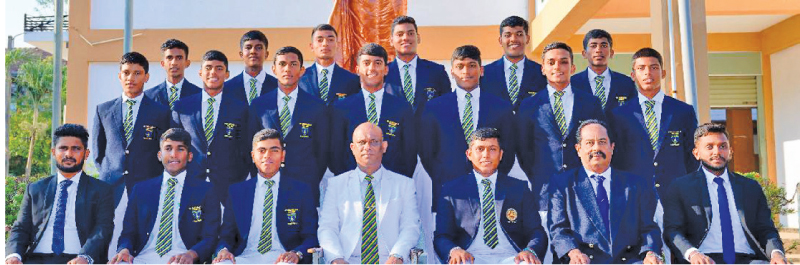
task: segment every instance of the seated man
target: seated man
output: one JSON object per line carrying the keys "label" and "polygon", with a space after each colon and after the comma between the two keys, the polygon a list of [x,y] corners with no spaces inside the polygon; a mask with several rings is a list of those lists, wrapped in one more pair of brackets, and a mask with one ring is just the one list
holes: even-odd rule
{"label": "seated man", "polygon": [[414,184],[412,179],[386,169],[380,164],[388,144],[383,138],[383,131],[376,125],[367,121],[356,127],[350,147],[358,167],[330,179],[323,199],[318,230],[319,242],[324,251],[327,262],[335,264],[353,263],[358,264],[400,264],[411,259],[408,255],[411,248],[417,244],[420,230]]}
{"label": "seated man", "polygon": [[772,220],[772,215],[764,194],[758,182],[727,171],[727,164],[733,153],[724,125],[707,123],[698,127],[694,133],[694,148],[692,152],[695,158],[701,162],[702,167],[695,172],[676,179],[668,188],[667,196],[662,201],[664,208],[664,238],[675,259],[682,263],[703,264],[717,263],[738,264],[759,263],[786,264],[782,242]]}
{"label": "seated man", "polygon": [[434,238],[434,248],[440,260],[451,264],[470,263],[484,264],[501,263],[511,264],[515,263],[542,264],[540,258],[544,256],[548,242],[547,236],[542,226],[538,210],[538,202],[524,181],[512,178],[497,171],[502,155],[500,131],[493,128],[480,128],[471,135],[469,147],[466,151],[466,156],[472,163],[473,171],[446,183],[442,186],[441,195],[438,200],[438,208]]}
{"label": "seated man", "polygon": [[189,264],[202,262],[210,258],[216,244],[220,221],[220,205],[213,192],[211,183],[206,182],[200,177],[187,172],[186,166],[193,156],[190,150],[191,136],[184,129],[174,128],[166,131],[160,138],[160,149],[158,157],[165,169],[162,175],[139,183],[133,188],[125,214],[122,233],[119,239],[117,253],[109,263],[163,264],[168,263]]}
{"label": "seated man", "polygon": [[615,264],[628,263],[660,264],[661,236],[659,228],[653,220],[656,205],[654,188],[646,182],[644,178],[610,168],[614,145],[603,122],[591,119],[582,122],[577,129],[575,147],[581,160],[582,166],[551,177],[551,197],[549,201],[550,212],[548,216],[553,248],[555,254],[554,258],[570,264],[609,263]]}
{"label": "seated man", "polygon": [[[318,218],[313,194],[310,187],[293,176],[280,171],[286,152],[283,148],[284,143],[277,129],[261,129],[253,138],[252,158],[258,169],[258,176],[246,181],[231,185],[225,205],[225,210],[217,257],[212,262],[217,263],[258,264],[271,264],[281,262],[295,264],[302,260],[307,249],[318,246],[316,234]],[[310,264],[310,257],[306,262]]]}

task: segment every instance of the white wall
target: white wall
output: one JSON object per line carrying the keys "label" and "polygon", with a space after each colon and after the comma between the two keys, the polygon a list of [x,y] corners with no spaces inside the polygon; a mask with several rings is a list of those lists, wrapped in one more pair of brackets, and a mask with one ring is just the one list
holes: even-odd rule
{"label": "white wall", "polygon": [[[796,186],[800,180],[800,131],[797,115],[800,111],[800,90],[800,85],[797,81],[797,76],[800,76],[800,44],[770,55],[771,66],[773,97],[774,121],[776,152],[777,179],[779,184],[785,186],[787,191],[787,196],[791,196],[795,192]],[[788,227],[796,228],[800,226],[797,213],[781,217],[781,222]],[[796,204],[791,206],[798,209]]]}

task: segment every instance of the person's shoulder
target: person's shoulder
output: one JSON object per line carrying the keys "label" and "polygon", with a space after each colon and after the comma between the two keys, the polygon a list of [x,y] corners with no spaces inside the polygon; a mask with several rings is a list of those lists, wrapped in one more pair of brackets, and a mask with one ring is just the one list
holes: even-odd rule
{"label": "person's shoulder", "polygon": [[729,171],[729,178],[734,178],[736,179],[745,185],[749,187],[755,187],[761,190],[761,184],[756,180],[746,177],[735,172],[733,172]]}
{"label": "person's shoulder", "polygon": [[111,107],[117,103],[117,101],[120,101],[121,103],[121,97],[117,96],[112,99],[109,100],[97,105],[97,109],[100,110],[105,110]]}
{"label": "person's shoulder", "polygon": [[309,185],[304,182],[298,180],[291,176],[285,178],[281,177],[281,185],[287,185],[287,187],[289,187],[293,190],[298,191],[294,193],[302,197],[310,197],[306,195],[311,193],[311,189]]}
{"label": "person's shoulder", "polygon": [[81,181],[87,181],[93,188],[100,189],[110,189],[112,186],[109,184],[85,173],[81,176]]}
{"label": "person's shoulder", "polygon": [[419,58],[418,56],[418,62],[420,65],[424,65],[427,67],[429,67],[444,70],[444,66],[443,65],[436,62],[425,59]]}
{"label": "person's shoulder", "polygon": [[243,72],[242,72],[237,75],[229,79],[224,82],[226,86],[229,85],[231,85],[237,83],[242,83],[243,85]]}
{"label": "person's shoulder", "polygon": [[192,104],[199,104],[202,99],[202,93],[197,93],[180,99],[174,103],[174,111],[179,112],[190,109],[192,106],[193,108]]}
{"label": "person's shoulder", "polygon": [[503,58],[500,58],[490,63],[485,65],[484,68],[503,68]]}
{"label": "person's shoulder", "polygon": [[55,179],[57,177],[54,175],[50,175],[52,176],[45,177],[33,182],[28,185],[29,192],[33,191],[37,191],[41,190],[47,185]]}
{"label": "person's shoulder", "polygon": [[445,106],[448,104],[456,103],[456,96],[455,92],[450,92],[434,98],[427,102],[425,106],[425,110],[431,109],[433,112],[433,110],[440,111],[440,107]]}
{"label": "person's shoulder", "polygon": [[462,175],[444,183],[442,186],[442,194],[450,194],[462,192],[464,191],[460,188],[464,185],[469,181],[475,181],[475,177],[473,173],[469,173]]}
{"label": "person's shoulder", "polygon": [[152,111],[169,113],[171,111],[168,105],[164,105],[157,102],[152,98],[148,97],[145,95],[142,99],[142,104],[146,104],[147,106],[146,110]]}
{"label": "person's shoulder", "polygon": [[580,175],[580,171],[585,169],[582,167],[578,167],[563,172],[552,175],[550,179],[550,185],[554,188],[563,188],[572,185],[576,182],[579,175]]}
{"label": "person's shoulder", "polygon": [[[326,108],[326,104],[323,100],[308,93],[298,88],[298,100],[302,99],[305,103],[306,105],[303,106],[304,109],[314,106],[322,108]],[[277,89],[273,91],[275,91],[276,95],[277,93]]]}
{"label": "person's shoulder", "polygon": [[166,81],[164,81],[152,87],[145,90],[144,93],[146,97],[150,97],[153,98],[157,96],[157,95],[160,91],[160,89],[165,88],[165,85]]}

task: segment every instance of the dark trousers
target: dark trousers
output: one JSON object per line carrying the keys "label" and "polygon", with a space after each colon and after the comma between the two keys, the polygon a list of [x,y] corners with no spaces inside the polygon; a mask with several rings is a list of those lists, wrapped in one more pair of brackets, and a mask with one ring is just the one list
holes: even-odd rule
{"label": "dark trousers", "polygon": [[[748,254],[736,253],[736,259],[735,264],[768,264],[770,260],[760,260],[757,256],[752,254]],[[714,260],[715,263],[720,264],[726,264],[723,258],[723,253],[707,253],[705,255]]]}
{"label": "dark trousers", "polygon": [[65,264],[76,257],[76,254],[63,254],[59,255],[53,254],[31,253],[33,254],[26,255],[22,261],[26,264]]}

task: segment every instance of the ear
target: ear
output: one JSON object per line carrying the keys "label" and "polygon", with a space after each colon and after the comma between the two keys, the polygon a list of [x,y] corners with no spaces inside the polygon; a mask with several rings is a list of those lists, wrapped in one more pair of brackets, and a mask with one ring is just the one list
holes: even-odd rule
{"label": "ear", "polygon": [[85,149],[84,160],[89,158],[90,151],[89,149]]}
{"label": "ear", "polygon": [[699,151],[696,146],[692,149],[692,153],[696,160],[700,160]]}
{"label": "ear", "polygon": [[383,142],[382,140],[381,147],[381,152],[385,154],[387,150],[388,146],[388,142],[384,140]]}
{"label": "ear", "polygon": [[165,60],[162,59],[160,62],[160,65],[163,67],[167,66],[166,65]]}
{"label": "ear", "polygon": [[188,161],[186,162],[191,162],[193,158],[193,154],[190,150],[188,153]]}
{"label": "ear", "polygon": [[576,67],[574,63],[571,63],[570,74],[571,77],[575,72],[576,70]]}
{"label": "ear", "polygon": [[271,68],[273,72],[276,76],[278,75],[276,71],[277,67],[276,68],[276,64],[273,63]]}
{"label": "ear", "polygon": [[188,68],[190,66],[191,62],[187,57],[185,60],[185,68]]}
{"label": "ear", "polygon": [[162,155],[162,151],[159,150],[157,153],[157,158],[159,161],[163,161],[162,158],[163,160]]}
{"label": "ear", "polygon": [[269,50],[265,48],[265,52],[264,59],[266,60],[269,56]]}
{"label": "ear", "polygon": [[302,67],[302,62],[299,63],[301,64],[300,69],[299,75],[301,78],[304,74],[306,70],[306,69],[303,65]]}
{"label": "ear", "polygon": [[576,143],[575,146],[576,152],[579,153],[580,153],[580,148],[581,150],[580,146],[581,147],[580,143]]}
{"label": "ear", "polygon": [[50,152],[51,150],[51,156],[55,158],[55,148],[51,148]]}
{"label": "ear", "polygon": [[661,72],[661,79],[665,79],[666,77],[666,70],[662,69]]}
{"label": "ear", "polygon": [[146,75],[145,73],[144,80],[145,83],[149,81],[150,76],[148,72]]}
{"label": "ear", "polygon": [[609,60],[610,59],[612,59],[615,53],[613,49],[614,48],[610,48]]}
{"label": "ear", "polygon": [[480,76],[483,77],[484,75],[484,67],[482,66],[480,66],[480,74],[481,72]]}
{"label": "ear", "polygon": [[583,58],[588,60],[590,58],[587,51],[585,50],[584,49],[581,53],[581,54]]}
{"label": "ear", "polygon": [[243,54],[244,53],[240,50],[238,53],[240,57],[240,58],[244,59]]}

